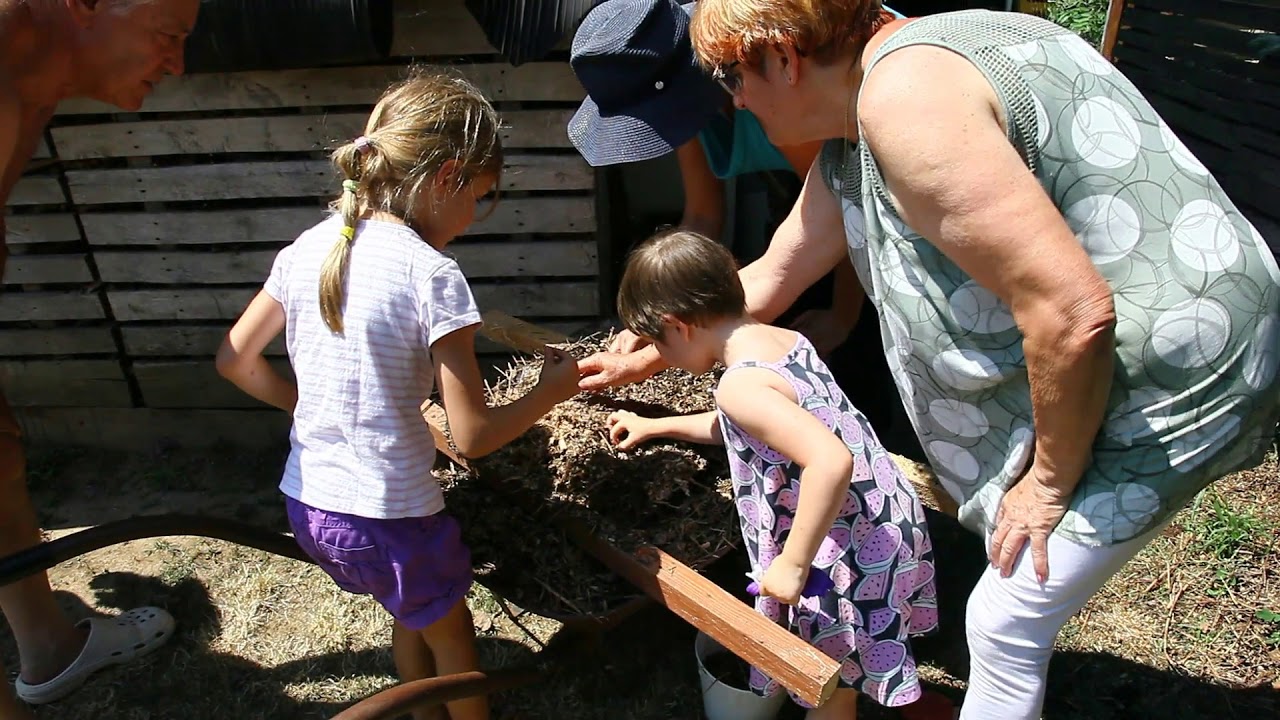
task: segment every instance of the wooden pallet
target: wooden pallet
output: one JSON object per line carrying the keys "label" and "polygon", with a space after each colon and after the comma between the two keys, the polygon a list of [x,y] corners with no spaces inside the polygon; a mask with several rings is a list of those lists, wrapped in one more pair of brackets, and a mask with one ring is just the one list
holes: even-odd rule
{"label": "wooden pallet", "polygon": [[[497,56],[461,0],[396,0],[395,63],[357,67],[192,75],[163,82],[137,113],[123,113],[96,101],[76,100],[61,104],[31,170],[15,187],[7,220],[12,254],[0,293],[0,381],[30,428],[46,440],[75,440],[87,426],[118,422],[132,409],[141,433],[153,431],[155,410],[237,411],[266,409],[215,375],[212,358],[224,334],[264,281],[277,252],[319,219],[341,184],[327,157],[329,149],[360,134],[374,100],[414,62],[445,65],[476,83],[495,104],[504,121],[505,164],[498,207],[449,248],[467,276],[482,310],[498,310],[569,331],[601,316],[600,248],[604,228],[597,216],[597,175],[568,142],[566,123],[585,94],[565,61],[546,61],[512,67]],[[477,346],[487,364],[505,364],[507,348],[486,341]],[[267,351],[287,370],[283,342],[277,341]]]}

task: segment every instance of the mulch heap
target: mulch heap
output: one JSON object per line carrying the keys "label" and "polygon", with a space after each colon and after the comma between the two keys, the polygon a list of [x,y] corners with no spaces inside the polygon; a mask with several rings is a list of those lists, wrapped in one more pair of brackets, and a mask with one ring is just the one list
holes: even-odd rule
{"label": "mulch heap", "polygon": [[[740,542],[725,449],[720,445],[701,445],[665,440],[650,441],[628,452],[617,451],[608,438],[607,416],[619,409],[650,417],[701,412],[714,409],[713,391],[722,369],[695,376],[672,367],[640,382],[596,393],[582,393],[557,406],[524,435],[490,455],[471,461],[471,472],[451,466],[439,475],[449,511],[459,518],[482,583],[521,607],[549,617],[602,613],[616,608],[639,592],[569,541],[552,521],[563,512],[581,519],[600,536],[628,553],[644,545],[658,546],[687,565],[700,569]],[[542,358],[520,358],[486,394],[490,405],[504,405],[528,393],[538,381]],[[607,347],[609,337],[596,335],[564,347],[580,359]]]}

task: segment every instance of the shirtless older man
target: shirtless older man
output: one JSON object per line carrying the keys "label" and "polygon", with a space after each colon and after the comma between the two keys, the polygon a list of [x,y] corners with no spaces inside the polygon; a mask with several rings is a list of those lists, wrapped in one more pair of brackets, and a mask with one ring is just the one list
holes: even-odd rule
{"label": "shirtless older man", "polygon": [[[129,110],[137,110],[153,88],[165,75],[182,73],[184,45],[199,13],[199,0],[0,0],[0,207],[6,204],[59,101],[73,97],[88,97]],[[163,644],[172,634],[173,618],[158,608],[139,608],[110,620],[95,619],[73,624],[55,603],[47,577],[43,574],[0,588],[0,607],[13,629],[22,662],[15,696],[6,683],[0,683],[0,720],[26,720],[31,717],[17,698],[32,704],[48,703],[74,691],[95,670],[132,659]],[[0,393],[0,558],[39,543],[39,528],[26,488],[25,463],[19,428],[4,398]],[[4,220],[0,213],[0,278],[8,255],[3,239]]]}

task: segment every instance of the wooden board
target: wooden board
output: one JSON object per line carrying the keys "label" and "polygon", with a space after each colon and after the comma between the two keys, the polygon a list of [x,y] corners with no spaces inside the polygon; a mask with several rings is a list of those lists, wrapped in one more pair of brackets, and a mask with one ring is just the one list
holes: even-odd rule
{"label": "wooden board", "polygon": [[117,320],[123,322],[165,320],[195,321],[233,319],[239,317],[259,288],[221,289],[129,290],[108,292],[108,301]]}
{"label": "wooden board", "polygon": [[[131,357],[177,357],[181,356],[213,358],[232,324],[230,320],[216,324],[186,325],[154,325],[136,326],[126,325],[121,329],[125,348]],[[486,336],[476,336],[476,353],[490,355],[509,351],[509,346],[495,341]],[[10,334],[25,332],[49,333],[56,342],[69,343],[62,335],[69,329],[30,331],[0,330],[0,348],[5,348]],[[287,353],[285,337],[283,333],[269,343],[264,354],[270,357],[285,357]],[[575,329],[580,323],[551,322],[546,324],[546,328],[559,333],[567,333]],[[96,327],[82,330],[97,330]]]}
{"label": "wooden board", "polygon": [[43,244],[48,243],[77,242],[81,239],[74,215],[65,213],[39,214],[8,214],[5,219],[6,229],[6,243],[10,246]]}
{"label": "wooden board", "polygon": [[[267,198],[299,198],[336,195],[340,186],[339,175],[327,160],[300,160],[296,161],[242,162],[151,168],[129,168],[70,171],[66,173],[73,201],[79,205],[122,203],[224,200]],[[594,172],[580,156],[512,154],[506,157],[501,187],[505,191],[554,190],[591,190],[595,183]]]}
{"label": "wooden board", "polygon": [[[63,160],[109,157],[128,157],[223,153],[298,152],[328,151],[362,134],[369,112],[306,115],[212,118],[105,123],[56,127],[51,130]],[[573,148],[565,128],[574,111],[567,109],[511,110],[501,114],[504,127],[501,134],[504,149],[531,148]]]}
{"label": "wooden board", "polygon": [[69,254],[65,255],[15,255],[10,257],[6,266],[3,283],[10,285],[77,283],[87,283],[92,281],[92,276],[85,256],[81,254]]}
{"label": "wooden board", "polygon": [[1200,0],[1126,0],[1124,4],[1150,11],[1175,13],[1186,16],[1230,23],[1246,28],[1275,29],[1280,28],[1280,6],[1265,1],[1235,0],[1217,0],[1209,5]]}
{"label": "wooden board", "polygon": [[[405,64],[337,68],[197,74],[165,79],[140,107],[140,113],[241,110],[269,108],[372,105],[390,84],[406,77]],[[567,62],[537,62],[514,67],[505,63],[478,64],[449,68],[472,81],[492,101],[580,102],[586,94]],[[57,116],[117,113],[118,109],[108,104],[90,100],[76,99],[60,103]]]}
{"label": "wooden board", "polygon": [[0,361],[0,386],[3,386],[7,401],[14,407],[32,406],[47,407],[127,407],[132,403],[122,367],[117,360],[34,360],[30,361]]}
{"label": "wooden board", "polygon": [[[186,288],[167,290],[111,290],[107,295],[116,319],[122,322],[172,320],[190,321],[232,319],[239,316],[257,291],[256,288]],[[547,282],[473,283],[472,289],[481,310],[499,309],[514,316],[551,317],[593,317],[598,315],[599,297],[596,282]],[[5,293],[0,293],[0,320],[3,316]]]}
{"label": "wooden board", "polygon": [[7,207],[17,207],[37,205],[64,204],[65,198],[62,189],[56,177],[44,176],[24,176],[16,183],[7,202]]}
{"label": "wooden board", "polygon": [[[280,208],[105,213],[91,212],[80,215],[88,242],[96,246],[193,245],[231,243],[275,243],[290,242],[299,234],[324,218],[326,212],[320,207],[284,207]],[[551,197],[503,197],[490,214],[470,226],[465,235],[550,234],[592,233],[596,232],[595,199],[589,196]]]}
{"label": "wooden board", "polygon": [[[228,322],[224,324],[189,326],[176,325],[154,326],[124,326],[121,330],[126,351],[131,357],[165,357],[192,356],[213,359],[232,323]],[[269,357],[286,357],[285,335],[281,332],[266,348],[263,354]]]}
{"label": "wooden board", "polygon": [[157,447],[208,448],[217,447],[287,449],[291,420],[287,414],[273,408],[265,410],[218,410],[196,409],[166,410],[143,408],[16,408],[15,414],[24,434],[24,442],[29,446],[85,446],[113,450],[154,452]]}
{"label": "wooden board", "polygon": [[[233,252],[98,252],[95,257],[102,281],[113,283],[192,284],[264,283],[277,254],[277,250],[242,250]],[[598,274],[595,240],[547,240],[549,241],[462,243],[447,248],[469,279],[500,277],[588,277]]]}
{"label": "wooden board", "polygon": [[[217,373],[213,358],[204,360],[184,361],[135,361],[132,370],[142,394],[143,403],[149,408],[266,408],[270,407],[247,394]],[[288,379],[294,378],[287,360],[278,358],[270,361],[274,368]]]}
{"label": "wooden board", "polygon": [[0,293],[0,321],[8,322],[21,321],[84,320],[103,319],[105,315],[101,302],[96,294],[73,291],[69,292],[44,291],[36,292],[29,291],[23,292],[6,290]]}
{"label": "wooden board", "polygon": [[116,347],[110,328],[103,326],[87,327],[37,328],[0,328],[0,356],[68,355],[107,354],[116,352]]}

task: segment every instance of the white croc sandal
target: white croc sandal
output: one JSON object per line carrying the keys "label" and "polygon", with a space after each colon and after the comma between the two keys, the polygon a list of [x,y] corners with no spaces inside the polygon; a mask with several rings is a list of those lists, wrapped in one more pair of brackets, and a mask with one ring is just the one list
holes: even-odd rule
{"label": "white croc sandal", "polygon": [[76,660],[60,674],[47,682],[36,684],[26,683],[19,677],[15,685],[15,692],[20,699],[29,704],[36,705],[54,702],[75,691],[94,673],[109,666],[120,664],[142,657],[163,645],[172,637],[175,625],[173,617],[165,610],[155,607],[139,607],[113,618],[87,618],[77,623],[77,627],[89,627],[89,632],[85,645]]}

